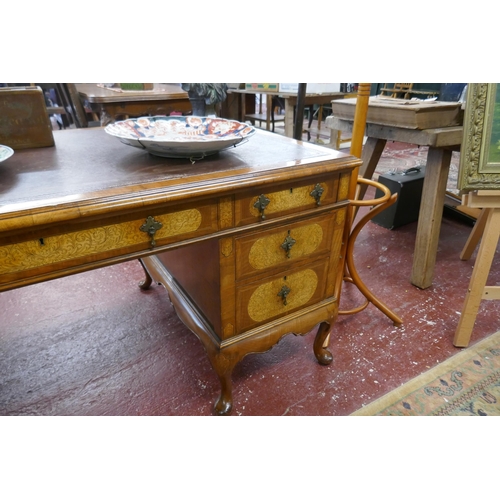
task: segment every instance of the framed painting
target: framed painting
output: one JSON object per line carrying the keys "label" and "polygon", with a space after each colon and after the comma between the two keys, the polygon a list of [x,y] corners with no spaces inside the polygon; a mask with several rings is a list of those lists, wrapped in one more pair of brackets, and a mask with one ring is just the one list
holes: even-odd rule
{"label": "framed painting", "polygon": [[500,84],[494,83],[475,83],[468,84],[465,110],[463,138],[462,142],[458,178],[458,188],[463,192],[474,190],[500,190]]}

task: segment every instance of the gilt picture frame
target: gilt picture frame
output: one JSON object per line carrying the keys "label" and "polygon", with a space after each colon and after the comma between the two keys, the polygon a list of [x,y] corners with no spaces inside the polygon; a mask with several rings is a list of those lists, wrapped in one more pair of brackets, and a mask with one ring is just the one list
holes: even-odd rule
{"label": "gilt picture frame", "polygon": [[500,190],[500,84],[494,83],[468,83],[465,110],[463,136],[461,148],[457,187],[463,193],[475,190]]}

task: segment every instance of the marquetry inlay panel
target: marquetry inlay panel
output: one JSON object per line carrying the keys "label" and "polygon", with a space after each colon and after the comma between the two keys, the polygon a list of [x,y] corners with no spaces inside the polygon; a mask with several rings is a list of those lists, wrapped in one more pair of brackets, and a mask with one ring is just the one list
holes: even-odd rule
{"label": "marquetry inlay panel", "polygon": [[339,184],[338,195],[338,199],[340,200],[344,200],[348,199],[350,183],[350,177],[351,179],[350,173],[346,173],[342,175],[341,175]]}
{"label": "marquetry inlay panel", "polygon": [[[79,258],[128,247],[149,241],[149,236],[139,229],[144,223],[144,219],[88,229],[71,233],[43,238],[0,247],[0,274],[17,272],[35,268],[50,264]],[[202,222],[202,213],[195,208],[155,217],[164,226],[155,233],[156,240],[197,231]]]}
{"label": "marquetry inlay panel", "polygon": [[234,223],[233,210],[233,197],[225,197],[220,199],[219,204],[219,225],[221,229],[224,229],[232,227]]}
{"label": "marquetry inlay panel", "polygon": [[[272,318],[285,312],[304,305],[311,299],[315,292],[318,285],[318,276],[314,270],[307,269],[302,271],[288,275],[272,281],[258,286],[252,294],[249,301],[247,310],[250,318],[257,323]],[[287,304],[285,305],[282,298],[278,294],[283,286],[287,286],[291,290],[286,299]]]}
{"label": "marquetry inlay panel", "polygon": [[[294,209],[314,205],[317,203],[310,193],[314,190],[315,185],[307,185],[272,193],[265,193],[265,195],[270,201],[265,210],[266,214],[288,211]],[[260,216],[259,210],[253,206],[257,199],[257,197],[250,201],[250,214],[257,217]],[[322,196],[325,199],[328,195],[328,187],[326,183],[320,183],[320,186],[324,189]]]}
{"label": "marquetry inlay panel", "polygon": [[[286,252],[281,246],[288,234],[288,231],[284,230],[259,239],[255,241],[250,250],[248,260],[253,269],[265,269],[281,263],[287,260]],[[313,253],[319,246],[323,238],[323,228],[318,224],[311,224],[306,226],[298,227],[290,231],[290,235],[296,241],[290,252],[290,258],[298,258]]]}
{"label": "marquetry inlay panel", "polygon": [[343,225],[345,220],[346,214],[346,209],[340,209],[337,211],[336,218],[336,224],[340,226],[341,225]]}
{"label": "marquetry inlay panel", "polygon": [[231,238],[223,238],[220,243],[221,247],[221,252],[225,257],[229,257],[232,253],[233,249],[233,239]]}

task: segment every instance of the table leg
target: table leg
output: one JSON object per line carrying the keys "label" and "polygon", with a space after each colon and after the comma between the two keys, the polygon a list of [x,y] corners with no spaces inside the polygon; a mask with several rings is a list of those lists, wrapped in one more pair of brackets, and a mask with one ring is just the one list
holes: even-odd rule
{"label": "table leg", "polygon": [[333,148],[334,149],[339,150],[340,148],[341,131],[339,130],[334,129],[330,129],[330,142],[329,146]]}
{"label": "table leg", "polygon": [[102,127],[104,127],[109,124],[114,122],[114,116],[110,113],[106,107],[101,107],[100,112],[100,123]]}
{"label": "table leg", "polygon": [[313,347],[315,355],[318,361],[322,365],[327,365],[331,363],[333,359],[331,352],[327,349],[329,342],[330,333],[334,320],[331,322],[322,322],[319,327],[315,338]]}
{"label": "table leg", "polygon": [[412,284],[422,289],[428,288],[432,283],[437,251],[447,182],[452,153],[451,150],[441,148],[429,147],[418,222],[411,280]]}
{"label": "table leg", "polygon": [[[387,140],[384,139],[368,138],[363,148],[361,158],[364,164],[360,167],[359,174],[360,176],[367,179],[372,179],[375,170],[385,147]],[[363,199],[368,185],[364,184],[358,183],[357,188],[357,199]]]}
{"label": "table leg", "polygon": [[456,347],[464,347],[468,346],[470,338],[485,288],[486,283],[497,246],[500,234],[500,209],[495,208],[487,211],[487,218],[482,239],[465,299],[462,311],[453,342]]}
{"label": "table leg", "polygon": [[271,129],[271,113],[273,104],[272,101],[272,96],[268,94],[266,96],[266,130],[270,131]]}
{"label": "table leg", "polygon": [[289,99],[285,99],[285,115],[284,119],[285,131],[285,136],[292,138],[293,138],[294,118],[294,106],[289,103]]}
{"label": "table leg", "polygon": [[240,94],[240,113],[241,113],[239,121],[243,123],[244,121],[245,123],[246,109],[246,94],[242,94],[244,93]]}
{"label": "table leg", "polygon": [[152,278],[142,260],[138,259],[142,267],[145,274],[145,277],[143,281],[139,282],[138,286],[142,289],[144,290],[148,290],[153,282]]}

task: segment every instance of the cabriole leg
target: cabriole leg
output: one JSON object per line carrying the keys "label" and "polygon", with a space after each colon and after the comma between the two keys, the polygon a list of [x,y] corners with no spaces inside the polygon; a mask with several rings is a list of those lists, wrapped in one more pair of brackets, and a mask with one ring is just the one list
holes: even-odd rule
{"label": "cabriole leg", "polygon": [[139,261],[145,273],[145,278],[143,281],[139,282],[139,285],[138,285],[141,289],[146,290],[150,287],[153,281],[150,275],[141,259],[139,259]]}
{"label": "cabriole leg", "polygon": [[321,365],[327,365],[331,363],[333,359],[333,357],[329,350],[324,346],[326,340],[330,332],[330,323],[326,322],[322,322],[319,327],[315,339],[313,349],[314,349],[314,353],[318,361]]}

